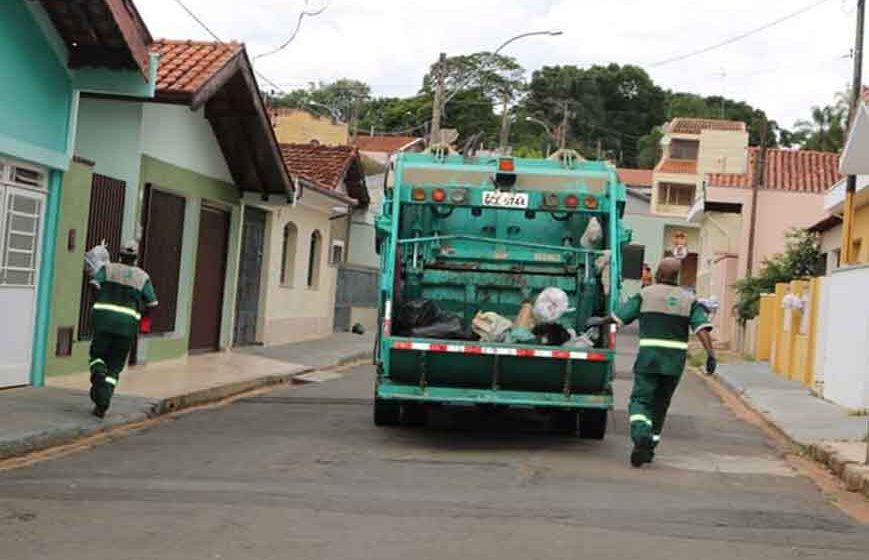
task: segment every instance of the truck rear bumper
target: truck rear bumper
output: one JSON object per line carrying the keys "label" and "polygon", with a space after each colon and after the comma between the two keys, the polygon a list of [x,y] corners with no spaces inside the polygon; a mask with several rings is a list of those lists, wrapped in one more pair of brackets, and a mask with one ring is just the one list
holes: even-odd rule
{"label": "truck rear bumper", "polygon": [[614,398],[609,394],[571,394],[504,390],[457,388],[436,386],[423,387],[399,384],[381,380],[376,387],[376,398],[387,400],[421,402],[461,405],[476,405],[480,404],[577,409],[600,409],[607,410],[613,408]]}

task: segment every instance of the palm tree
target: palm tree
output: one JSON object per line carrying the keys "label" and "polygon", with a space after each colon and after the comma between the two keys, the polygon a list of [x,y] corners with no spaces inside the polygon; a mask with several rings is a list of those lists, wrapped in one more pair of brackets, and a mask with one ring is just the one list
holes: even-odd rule
{"label": "palm tree", "polygon": [[796,135],[803,139],[802,149],[832,152],[837,152],[842,149],[845,139],[847,112],[847,103],[843,104],[840,99],[835,105],[820,107],[815,105],[812,109],[812,116],[811,121],[801,120],[796,123]]}

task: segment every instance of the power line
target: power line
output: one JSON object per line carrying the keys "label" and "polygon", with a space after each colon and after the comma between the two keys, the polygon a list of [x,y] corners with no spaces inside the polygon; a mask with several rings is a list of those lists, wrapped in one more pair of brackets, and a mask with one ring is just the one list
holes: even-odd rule
{"label": "power line", "polygon": [[[201,18],[200,18],[181,0],[174,0],[176,4],[180,7],[201,27],[214,38],[213,39],[220,43],[225,43]],[[266,76],[254,68],[252,68],[256,76],[285,95],[287,92],[277,84]]]}
{"label": "power line", "polygon": [[645,65],[648,67],[657,67],[691,58],[734,43],[793,19],[821,5],[829,2],[831,0],[819,0],[794,12],[788,14],[761,26],[706,47],[683,54],[675,56],[653,63]]}
{"label": "power line", "polygon": [[254,61],[264,57],[270,56],[276,54],[284,49],[294,41],[300,30],[305,17],[314,17],[323,13],[329,7],[329,3],[327,0],[319,10],[311,11],[307,10],[309,0],[305,0],[305,7],[299,14],[295,28],[288,39],[279,46],[271,50],[253,57]]}

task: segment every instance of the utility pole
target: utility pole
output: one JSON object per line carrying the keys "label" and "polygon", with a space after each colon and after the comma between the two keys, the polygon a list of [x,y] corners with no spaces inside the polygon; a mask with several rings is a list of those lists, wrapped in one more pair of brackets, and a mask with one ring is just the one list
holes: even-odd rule
{"label": "utility pole", "polygon": [[430,141],[432,144],[441,142],[442,138],[441,131],[441,123],[445,85],[446,53],[440,53],[439,59],[435,69],[435,90],[433,102]]}
{"label": "utility pole", "polygon": [[758,190],[765,182],[765,162],[767,153],[768,139],[768,122],[766,118],[762,116],[761,143],[755,162],[755,165],[751,183],[752,193],[752,201],[750,215],[750,226],[747,257],[747,276],[751,276],[753,271],[753,263],[755,247],[757,212]]}
{"label": "utility pole", "polygon": [[510,97],[509,92],[505,90],[502,94],[502,112],[499,145],[499,151],[502,155],[506,155],[508,147],[510,122],[509,121],[509,112],[508,110]]}
{"label": "utility pole", "polygon": [[[866,0],[858,0],[857,13],[857,28],[854,52],[854,62],[851,101],[848,120],[848,132],[850,133],[861,102],[865,12]],[[844,207],[841,255],[843,264],[853,264],[855,259],[853,252],[852,239],[854,215],[854,199],[856,191],[856,176],[848,175],[846,182],[846,193]]]}
{"label": "utility pole", "polygon": [[562,123],[560,128],[560,132],[559,147],[561,150],[565,149],[566,145],[567,130],[568,124],[568,101],[564,100],[562,105],[563,113]]}
{"label": "utility pole", "polygon": [[362,101],[360,97],[357,97],[354,101],[351,116],[350,126],[351,136],[351,143],[355,144],[358,135],[358,131],[359,115]]}

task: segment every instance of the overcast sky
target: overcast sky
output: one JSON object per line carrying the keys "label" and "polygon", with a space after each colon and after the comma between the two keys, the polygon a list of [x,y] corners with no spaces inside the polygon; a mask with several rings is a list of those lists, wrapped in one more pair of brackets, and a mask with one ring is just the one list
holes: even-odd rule
{"label": "overcast sky", "polygon": [[[528,31],[559,29],[565,33],[559,37],[533,37],[512,43],[503,53],[515,56],[529,72],[544,65],[571,64],[582,66],[612,62],[646,65],[716,43],[779,18],[819,0],[730,0],[726,2],[687,0],[330,0],[322,15],[305,20],[296,40],[284,51],[256,62],[257,69],[285,89],[303,87],[309,83],[347,77],[368,82],[376,95],[403,96],[417,92],[424,72],[442,50],[452,55],[493,49],[509,37]],[[853,42],[856,0],[829,0],[807,13],[731,45],[689,59],[657,67],[646,67],[655,81],[663,87],[708,95],[721,94],[759,106],[786,127],[807,116],[812,105],[831,103],[835,93],[849,86],[851,70],[850,50]],[[182,0],[222,39],[244,41],[251,56],[268,51],[285,41],[294,27],[305,0]],[[209,35],[178,6],[175,0],[135,0],[155,38],[210,39]],[[325,0],[310,0],[310,9],[322,6]]]}

